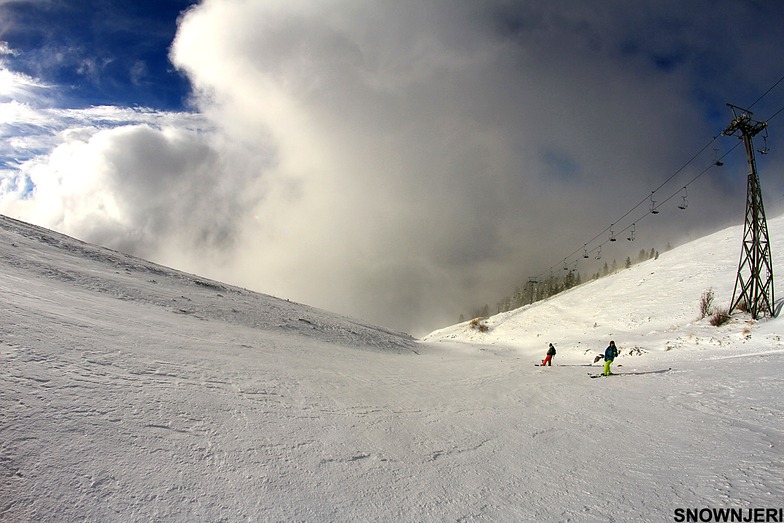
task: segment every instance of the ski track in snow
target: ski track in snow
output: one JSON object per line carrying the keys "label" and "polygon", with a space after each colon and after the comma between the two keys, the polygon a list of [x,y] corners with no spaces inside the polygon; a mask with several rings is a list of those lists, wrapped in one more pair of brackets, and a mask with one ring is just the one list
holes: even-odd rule
{"label": "ski track in snow", "polygon": [[[5,313],[0,329],[0,356],[3,386],[0,390],[0,521],[149,521],[669,521],[678,507],[779,507],[784,496],[784,348],[777,319],[750,323],[739,320],[719,330],[695,319],[700,293],[712,285],[723,300],[735,269],[740,228],[724,231],[543,303],[488,319],[491,331],[481,336],[464,324],[437,331],[423,341],[337,315],[185,274],[0,216],[0,292]],[[672,367],[670,372],[591,380],[585,374],[602,368],[581,366],[602,350],[611,335],[623,350],[618,371],[642,373]],[[731,254],[715,256],[708,268],[691,265],[691,253],[728,244]],[[555,367],[534,367],[551,340],[558,344]],[[616,297],[599,310],[587,296],[598,294]],[[779,218],[770,223],[772,237],[784,228]]]}

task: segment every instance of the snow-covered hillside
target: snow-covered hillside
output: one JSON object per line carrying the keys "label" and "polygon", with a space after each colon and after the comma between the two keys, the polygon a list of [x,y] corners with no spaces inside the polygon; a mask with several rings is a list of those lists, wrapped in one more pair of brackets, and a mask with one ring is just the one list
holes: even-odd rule
{"label": "snow-covered hillside", "polygon": [[[487,319],[488,332],[480,334],[466,324],[439,330],[422,341],[330,313],[185,274],[5,218],[0,218],[0,293],[4,314],[0,329],[0,520],[17,522],[278,521],[671,521],[678,508],[774,508],[784,499],[784,346],[779,319],[752,322],[740,316],[720,329],[698,320],[700,294],[712,287],[721,306],[731,298],[742,228],[725,230],[536,305]],[[612,337],[622,350],[618,377],[589,379],[590,363]],[[782,267],[784,219],[769,222],[775,267]],[[534,367],[551,340],[558,348],[555,367]]]}
{"label": "snow-covered hillside", "polygon": [[[714,293],[714,309],[728,309],[732,297],[743,231],[741,226],[726,229],[661,254],[658,259],[652,259],[619,271],[614,275],[589,282],[547,300],[494,316],[481,322],[487,329],[479,329],[469,321],[431,333],[423,339],[429,341],[453,340],[504,347],[527,348],[541,352],[548,342],[554,342],[559,349],[560,359],[585,360],[585,354],[601,352],[610,339],[614,339],[625,348],[624,353],[638,355],[650,352],[674,351],[664,359],[671,359],[692,349],[710,346],[725,347],[751,345],[779,346],[780,324],[776,321],[758,324],[744,321],[750,319],[741,317],[721,328],[711,327],[707,318],[700,320],[700,301],[706,290]],[[784,266],[784,216],[769,222],[774,269]]]}

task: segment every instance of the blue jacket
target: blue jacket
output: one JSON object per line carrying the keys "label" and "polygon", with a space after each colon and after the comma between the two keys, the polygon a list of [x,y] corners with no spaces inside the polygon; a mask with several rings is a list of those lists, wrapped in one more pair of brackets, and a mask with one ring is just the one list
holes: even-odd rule
{"label": "blue jacket", "polygon": [[613,346],[608,346],[605,351],[604,356],[605,361],[612,361],[618,356],[618,352],[617,347]]}

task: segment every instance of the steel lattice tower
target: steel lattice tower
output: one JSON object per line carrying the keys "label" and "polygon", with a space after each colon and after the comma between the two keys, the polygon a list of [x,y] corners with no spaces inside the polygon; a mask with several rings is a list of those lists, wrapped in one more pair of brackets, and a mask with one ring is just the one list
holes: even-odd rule
{"label": "steel lattice tower", "polygon": [[730,312],[740,306],[744,307],[751,313],[753,320],[762,315],[774,316],[774,295],[773,270],[768,231],[752,139],[757,134],[767,127],[767,122],[752,121],[750,111],[728,104],[733,112],[734,118],[722,134],[728,136],[739,134],[745,145],[749,172],[748,171],[746,210],[742,250],[730,308]]}

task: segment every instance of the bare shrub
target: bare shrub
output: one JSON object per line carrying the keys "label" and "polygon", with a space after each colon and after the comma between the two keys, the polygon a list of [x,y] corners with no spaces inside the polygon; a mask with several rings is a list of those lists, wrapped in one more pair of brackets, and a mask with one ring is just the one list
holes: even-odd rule
{"label": "bare shrub", "polygon": [[713,307],[714,295],[712,288],[704,292],[701,297],[700,302],[700,320],[707,317],[714,313]]}
{"label": "bare shrub", "polygon": [[751,311],[750,307],[747,301],[743,300],[738,303],[738,304],[735,308],[735,309],[745,313],[750,313]]}
{"label": "bare shrub", "polygon": [[469,326],[473,329],[478,330],[483,333],[488,331],[489,329],[485,322],[486,318],[478,317],[473,319],[469,322]]}
{"label": "bare shrub", "polygon": [[711,317],[709,321],[711,325],[717,327],[726,324],[731,318],[728,309],[720,309],[715,312]]}

